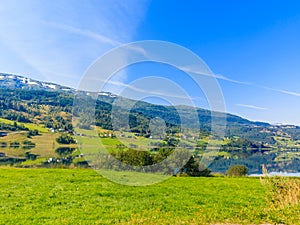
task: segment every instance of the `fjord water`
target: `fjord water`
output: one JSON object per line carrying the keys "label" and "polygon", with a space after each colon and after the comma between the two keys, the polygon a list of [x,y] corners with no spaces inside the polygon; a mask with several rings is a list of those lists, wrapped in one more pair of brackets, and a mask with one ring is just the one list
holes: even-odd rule
{"label": "fjord water", "polygon": [[[262,175],[262,165],[265,165],[268,171],[271,175],[288,176],[300,176],[300,161],[297,157],[300,153],[299,149],[253,149],[227,149],[226,152],[230,154],[225,156],[221,154],[215,158],[215,160],[209,165],[209,169],[210,169],[214,172],[225,173],[226,171],[231,165],[242,164],[247,166],[249,170],[249,175],[253,176],[257,176]],[[44,153],[40,146],[29,149],[22,146],[0,146],[0,152],[5,154],[5,157],[0,157],[0,164],[10,164],[8,158],[12,158],[12,162],[22,162],[25,158],[25,153],[30,150],[30,152],[34,153],[43,158],[56,157],[52,153],[57,152],[57,157],[59,157],[58,151],[60,148],[55,151],[54,146],[47,146]],[[76,150],[72,148],[72,151]],[[19,161],[15,159],[21,159]]]}

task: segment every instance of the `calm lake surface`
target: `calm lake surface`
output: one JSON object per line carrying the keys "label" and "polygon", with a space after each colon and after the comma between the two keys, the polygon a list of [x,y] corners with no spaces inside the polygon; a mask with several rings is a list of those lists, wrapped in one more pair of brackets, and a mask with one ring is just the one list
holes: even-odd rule
{"label": "calm lake surface", "polygon": [[[225,173],[228,168],[232,165],[242,164],[247,166],[249,170],[249,174],[252,176],[262,176],[262,165],[265,165],[270,175],[289,176],[295,176],[300,177],[300,150],[294,149],[274,149],[270,150],[262,149],[263,150],[255,149],[242,149],[238,150],[234,149],[226,149],[226,157],[221,155],[215,157],[213,162],[208,166],[211,171],[216,172]],[[54,148],[49,152],[45,152],[45,153],[36,147],[32,147],[26,148],[19,146],[12,147],[6,146],[0,146],[0,153],[4,153],[6,157],[20,158],[24,158],[27,151],[33,153],[38,154],[38,157],[54,157],[53,153],[57,155],[56,157],[63,155],[67,149],[65,148]],[[5,159],[0,157],[0,163]],[[76,149],[70,149],[71,153]],[[220,150],[219,152],[225,152],[221,150]]]}

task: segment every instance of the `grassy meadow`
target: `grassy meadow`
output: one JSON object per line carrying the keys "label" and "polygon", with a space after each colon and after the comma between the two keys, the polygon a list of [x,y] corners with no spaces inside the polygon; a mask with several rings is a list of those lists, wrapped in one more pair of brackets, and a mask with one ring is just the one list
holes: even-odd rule
{"label": "grassy meadow", "polygon": [[126,224],[251,224],[300,224],[299,207],[288,207],[281,209],[268,209],[268,204],[266,200],[266,190],[258,178],[235,178],[213,177],[209,178],[173,177],[161,183],[149,186],[126,186],[114,183],[102,177],[93,170],[87,169],[32,169],[0,168],[0,224]]}
{"label": "grassy meadow", "polygon": [[[259,178],[247,177],[240,178],[218,177],[171,177],[165,180],[155,175],[146,176],[142,173],[118,172],[118,174],[102,171],[102,174],[119,182],[115,183],[101,176],[95,171],[91,169],[31,168],[22,169],[18,168],[1,166],[0,171],[0,225],[15,224],[168,224],[285,224],[293,225],[300,224],[300,195],[293,195],[296,188],[300,194],[300,180],[295,187],[285,185],[285,180],[269,180],[264,186]],[[15,142],[23,143],[26,139],[36,144],[29,152],[37,155],[37,159],[26,161],[14,166],[33,167],[39,167],[50,157],[58,156],[55,150],[59,147],[79,147],[75,144],[67,145],[60,145],[56,140],[61,134],[50,132],[42,126],[23,123],[26,128],[39,130],[39,135],[28,138],[26,131],[11,132],[6,136],[0,138],[1,142],[5,142],[8,146],[0,149],[9,157],[24,157],[27,150],[21,147],[11,148],[9,144]],[[123,132],[122,142],[115,138],[99,138],[98,134],[103,134],[111,132],[100,128],[96,130],[78,130],[78,133],[84,135],[75,136],[79,144],[86,147],[85,153],[98,153],[100,147],[104,147],[108,150],[113,150],[120,144],[133,144],[141,148],[148,148],[152,140],[141,137],[134,137],[129,133]],[[165,181],[147,186],[140,186],[146,183],[153,183],[148,180],[156,179]],[[290,197],[284,205],[280,204],[286,195]],[[10,120],[0,119],[0,122],[13,124]],[[217,152],[221,156],[227,156],[225,152]],[[119,183],[129,183],[133,186],[127,186]],[[284,186],[287,192],[281,190]],[[74,153],[79,154],[78,150]]]}

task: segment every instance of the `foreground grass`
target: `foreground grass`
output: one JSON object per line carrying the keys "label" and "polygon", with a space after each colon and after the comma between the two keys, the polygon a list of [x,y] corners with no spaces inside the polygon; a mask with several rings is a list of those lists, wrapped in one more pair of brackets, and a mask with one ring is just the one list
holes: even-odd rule
{"label": "foreground grass", "polygon": [[249,224],[274,223],[297,224],[297,216],[291,211],[286,218],[278,212],[274,215],[266,210],[265,191],[259,180],[254,178],[171,178],[159,184],[143,187],[125,186],[111,182],[101,177],[94,170],[60,169],[23,169],[1,168],[0,173],[0,224],[199,224],[222,223]]}

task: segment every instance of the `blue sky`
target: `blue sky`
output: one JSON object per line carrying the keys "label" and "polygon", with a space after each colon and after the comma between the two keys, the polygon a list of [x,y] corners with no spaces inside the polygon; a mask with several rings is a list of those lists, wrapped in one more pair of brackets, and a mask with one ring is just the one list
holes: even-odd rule
{"label": "blue sky", "polygon": [[[207,64],[215,74],[223,93],[227,111],[249,119],[277,123],[300,124],[300,1],[253,0],[231,1],[202,0],[186,1],[156,0],[150,1],[142,0],[112,1],[100,0],[72,1],[0,0],[0,71],[22,75],[36,79],[55,82],[76,88],[90,64],[107,51],[124,43],[141,40],[161,40],[173,42],[189,49],[199,55]],[[114,79],[120,83],[127,83],[144,76],[161,76],[172,80],[185,89],[198,106],[209,108],[204,95],[194,87],[192,82],[179,71],[164,65],[155,65],[148,62],[141,65],[137,65],[120,72]],[[112,84],[112,91],[117,92],[121,87]]]}

